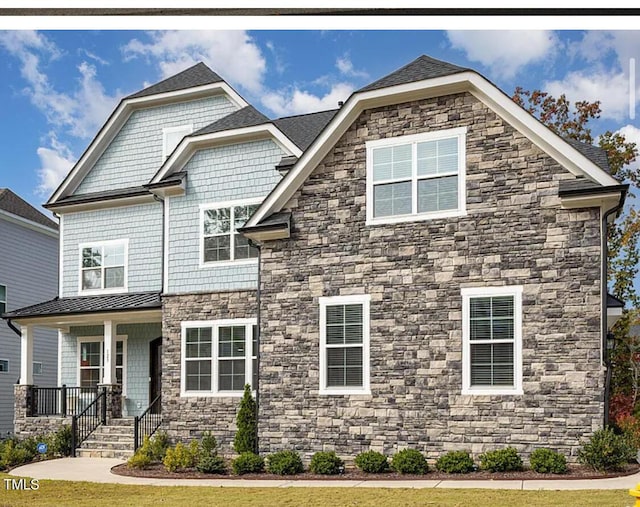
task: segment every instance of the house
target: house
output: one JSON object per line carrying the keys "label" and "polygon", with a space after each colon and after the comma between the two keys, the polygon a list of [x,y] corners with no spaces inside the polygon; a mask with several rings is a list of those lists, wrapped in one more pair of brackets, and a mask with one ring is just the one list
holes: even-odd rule
{"label": "house", "polygon": [[[388,452],[411,445],[433,456],[454,448],[477,452],[510,444],[526,454],[537,446],[552,446],[575,459],[580,439],[603,425],[607,317],[605,230],[622,207],[627,187],[610,176],[605,154],[597,148],[557,137],[477,72],[424,56],[356,92],[337,110],[270,120],[250,105],[203,63],[123,99],[45,207],[60,215],[62,272],[59,298],[3,315],[21,326],[25,351],[34,329],[43,326],[60,330],[61,383],[95,391],[96,403],[106,403],[109,415],[93,427],[124,417],[157,420],[173,439],[187,438],[209,429],[229,447],[243,384],[253,385],[259,405],[259,444],[262,452],[294,448],[308,454],[329,448],[348,458],[368,448]],[[17,392],[16,432],[45,420],[34,407],[33,379],[23,370]]]}
{"label": "house", "polygon": [[[0,188],[0,236],[3,246],[0,252],[0,314],[53,297],[57,292],[58,262],[58,227],[56,223],[7,188]],[[14,387],[20,375],[21,365],[21,353],[20,336],[3,322],[0,326],[0,440],[14,432]],[[58,385],[58,336],[56,330],[40,328],[34,336],[30,364],[35,382],[46,385]]]}

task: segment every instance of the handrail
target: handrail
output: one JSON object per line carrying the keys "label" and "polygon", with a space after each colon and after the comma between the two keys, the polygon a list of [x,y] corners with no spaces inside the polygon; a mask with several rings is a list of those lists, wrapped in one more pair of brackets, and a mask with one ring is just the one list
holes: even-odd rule
{"label": "handrail", "polygon": [[102,387],[95,400],[77,415],[72,415],[72,456],[76,458],[76,450],[100,424],[106,425],[106,411],[107,387]]}
{"label": "handrail", "polygon": [[134,453],[141,445],[141,436],[152,436],[162,423],[161,404],[161,394],[159,394],[150,404],[146,410],[139,416],[134,416]]}
{"label": "handrail", "polygon": [[98,387],[69,387],[63,384],[61,387],[46,387],[32,386],[32,391],[30,412],[31,416],[59,416],[66,417],[72,415],[77,415],[83,410],[86,402],[95,400],[98,393]]}

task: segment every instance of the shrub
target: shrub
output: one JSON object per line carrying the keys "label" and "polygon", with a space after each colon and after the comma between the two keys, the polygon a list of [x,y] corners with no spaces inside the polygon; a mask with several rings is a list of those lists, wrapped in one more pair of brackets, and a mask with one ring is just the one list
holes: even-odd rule
{"label": "shrub", "polygon": [[257,453],[257,409],[255,401],[252,396],[250,384],[244,385],[244,393],[240,403],[240,407],[237,416],[237,431],[234,440],[234,450],[240,454],[247,452]]}
{"label": "shrub", "polygon": [[28,448],[23,446],[17,439],[8,439],[5,443],[2,449],[2,454],[0,457],[0,462],[4,468],[10,468],[30,462],[34,456],[30,452]]}
{"label": "shrub", "polygon": [[150,438],[150,445],[149,452],[151,460],[155,462],[160,462],[164,459],[166,452],[169,447],[169,442],[167,433],[163,431],[158,431]]}
{"label": "shrub", "polygon": [[280,475],[294,475],[303,472],[304,468],[300,456],[295,451],[286,450],[273,453],[267,457],[267,472]]}
{"label": "shrub", "polygon": [[485,452],[480,455],[480,468],[492,472],[522,471],[523,465],[522,460],[519,456],[516,449],[512,447],[506,447],[508,448]]}
{"label": "shrub", "polygon": [[51,453],[55,455],[70,456],[72,452],[71,446],[72,444],[72,434],[71,425],[64,425],[55,432],[49,440]]}
{"label": "shrub", "polygon": [[530,459],[530,465],[532,470],[539,473],[563,474],[567,472],[567,465],[565,456],[558,452],[545,448],[535,449],[531,454]]}
{"label": "shrub", "polygon": [[392,468],[399,473],[404,474],[425,474],[428,470],[428,466],[425,457],[418,451],[414,449],[404,449],[395,454],[392,458],[391,463],[391,468]]}
{"label": "shrub", "polygon": [[201,452],[202,456],[213,456],[217,455],[217,450],[218,446],[216,438],[208,431],[203,434],[200,442]]}
{"label": "shrub", "polygon": [[344,462],[336,455],[334,451],[321,451],[315,453],[312,457],[310,464],[310,470],[312,473],[324,475],[333,475],[338,474],[344,471]]}
{"label": "shrub", "polygon": [[191,445],[187,447],[179,441],[174,448],[168,448],[165,456],[163,460],[163,464],[168,472],[175,472],[181,469],[189,468],[193,466],[194,458],[191,449]]}
{"label": "shrub", "polygon": [[386,456],[379,452],[370,450],[359,454],[356,456],[355,461],[356,466],[362,471],[366,473],[382,473],[389,470],[389,464]]}
{"label": "shrub", "polygon": [[150,439],[148,435],[144,435],[143,442],[142,446],[137,449],[135,453],[127,462],[127,466],[131,468],[146,469],[152,462],[152,444]]}
{"label": "shrub", "polygon": [[259,473],[264,471],[264,459],[258,455],[250,452],[242,453],[242,454],[232,461],[232,469],[234,474],[241,475],[252,473]]}
{"label": "shrub", "polygon": [[212,455],[205,455],[201,457],[196,465],[196,468],[199,472],[211,474],[222,474],[226,473],[226,465],[224,459],[220,456],[216,454]]}
{"label": "shrub", "polygon": [[630,445],[636,450],[640,449],[640,419],[632,415],[628,415],[618,419],[617,424]]}
{"label": "shrub", "polygon": [[473,459],[467,451],[451,451],[441,456],[440,456],[436,463],[436,469],[442,472],[456,474],[463,474],[473,472],[475,469],[475,465]]}
{"label": "shrub", "polygon": [[616,434],[611,428],[606,428],[595,432],[588,441],[582,443],[578,458],[579,462],[589,466],[598,471],[606,471],[620,469],[634,457],[635,451],[624,436]]}

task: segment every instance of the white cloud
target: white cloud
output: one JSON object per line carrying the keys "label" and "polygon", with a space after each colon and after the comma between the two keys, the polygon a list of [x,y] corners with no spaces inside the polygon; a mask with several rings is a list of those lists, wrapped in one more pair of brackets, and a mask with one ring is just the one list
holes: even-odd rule
{"label": "white cloud", "polygon": [[553,54],[557,50],[559,43],[558,39],[552,31],[500,30],[469,30],[459,31],[451,30],[447,32],[447,36],[453,48],[464,51],[468,60],[479,62],[489,68],[492,74],[504,78],[512,78],[525,66],[531,63],[539,62]]}
{"label": "white cloud", "polygon": [[[617,132],[625,137],[626,141],[635,143],[637,149],[640,153],[640,128],[634,126],[630,124],[628,124],[618,130]],[[630,165],[636,170],[640,170],[640,156]]]}
{"label": "white cloud", "polygon": [[355,69],[349,55],[346,54],[336,60],[336,66],[340,72],[342,74],[349,77],[364,78],[368,78],[369,76],[367,72],[360,70]]}
{"label": "white cloud", "polygon": [[345,101],[353,91],[353,86],[347,83],[339,83],[332,86],[330,90],[325,94],[321,96],[315,95],[307,91],[296,88],[289,90],[277,92],[270,92],[265,94],[262,99],[263,104],[279,116],[300,114],[338,108],[338,101]]}
{"label": "white cloud", "polygon": [[246,31],[165,31],[148,33],[150,42],[143,42],[137,39],[131,40],[123,49],[126,60],[144,56],[157,64],[163,77],[171,76],[201,61],[220,74],[222,78],[253,92],[260,92],[267,64],[260,49]]}
{"label": "white cloud", "polygon": [[74,165],[75,159],[70,149],[65,145],[58,141],[54,133],[49,133],[49,147],[38,147],[37,152],[41,166],[38,170],[38,174],[40,181],[37,191],[39,195],[49,195],[55,190]]}

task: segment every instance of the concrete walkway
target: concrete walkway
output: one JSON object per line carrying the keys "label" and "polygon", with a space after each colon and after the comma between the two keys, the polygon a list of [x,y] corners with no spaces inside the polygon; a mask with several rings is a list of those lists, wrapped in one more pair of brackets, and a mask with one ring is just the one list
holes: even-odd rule
{"label": "concrete walkway", "polygon": [[160,479],[129,477],[112,474],[110,470],[113,466],[123,463],[123,460],[100,458],[64,458],[25,465],[12,470],[10,474],[14,476],[56,480],[83,481],[102,483],[167,486],[259,487],[309,487],[382,488],[469,488],[531,490],[577,490],[630,489],[640,482],[640,473],[618,478],[587,480],[430,480],[328,480],[293,480],[287,479],[271,480],[215,479]]}

